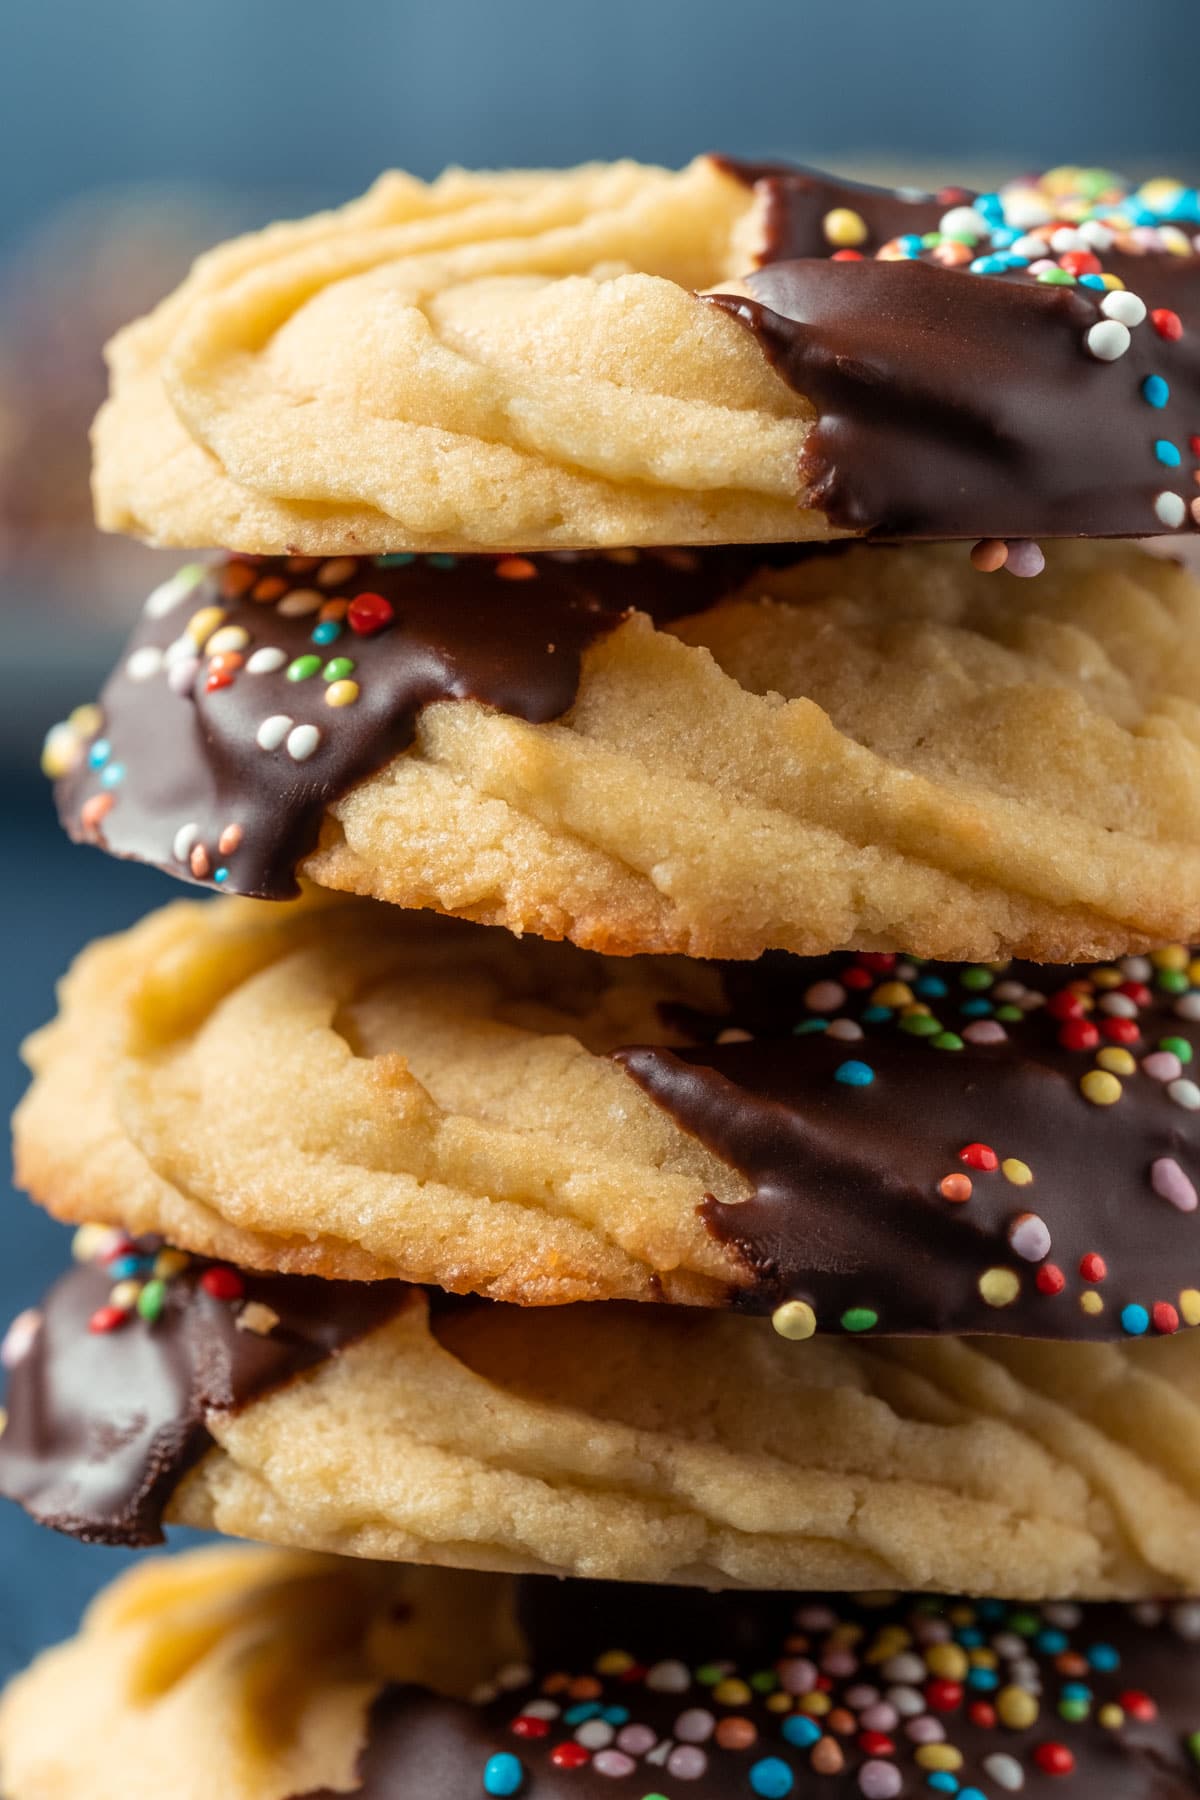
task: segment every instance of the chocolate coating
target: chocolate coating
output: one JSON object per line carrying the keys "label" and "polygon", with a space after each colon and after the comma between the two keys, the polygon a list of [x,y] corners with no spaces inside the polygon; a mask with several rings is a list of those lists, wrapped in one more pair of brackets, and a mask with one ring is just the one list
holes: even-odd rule
{"label": "chocolate coating", "polygon": [[[371,1708],[355,1793],[363,1800],[397,1800],[416,1793],[441,1800],[487,1791],[483,1772],[496,1755],[519,1760],[522,1796],[599,1797],[621,1783],[630,1794],[722,1800],[785,1792],[800,1800],[861,1800],[862,1794],[926,1795],[929,1770],[916,1761],[921,1746],[900,1718],[872,1742],[867,1722],[889,1689],[906,1688],[918,1733],[928,1726],[962,1759],[954,1771],[961,1789],[996,1797],[1004,1790],[988,1761],[1006,1757],[1030,1800],[1072,1792],[1091,1800],[1184,1800],[1198,1791],[1196,1763],[1185,1742],[1200,1723],[1200,1650],[1180,1632],[1193,1630],[1192,1608],[1164,1618],[1112,1607],[1038,1609],[966,1602],[858,1601],[747,1593],[708,1593],[531,1579],[521,1582],[518,1605],[529,1643],[532,1678],[474,1706],[409,1686],[384,1688]],[[962,1633],[995,1655],[996,1687],[941,1683],[931,1668],[903,1682],[887,1673],[889,1656],[915,1657],[919,1669],[939,1633],[965,1664]],[[814,1717],[815,1746],[784,1737],[784,1720],[803,1721],[802,1701],[786,1713],[769,1709],[783,1671],[790,1687],[811,1693],[822,1666],[830,1709]],[[986,1721],[996,1692],[1013,1683],[1027,1692],[1029,1658],[1044,1689],[1035,1720],[1017,1729]],[[1073,1681],[1087,1692],[1086,1718],[1069,1723],[1058,1715],[1058,1699]],[[1053,1742],[1072,1759],[1067,1775],[1043,1771],[1035,1755]],[[610,1746],[587,1748],[588,1728],[615,1706]],[[861,1773],[872,1760],[895,1769],[901,1785],[873,1786]],[[565,1677],[586,1682],[590,1698],[574,1713]],[[601,1673],[597,1662],[616,1650],[633,1664]],[[1097,1714],[1124,1699],[1120,1722],[1101,1725]],[[730,1698],[717,1699],[717,1677],[743,1684]],[[662,1691],[665,1661],[674,1663],[674,1691]],[[773,1787],[759,1772],[767,1759],[778,1759]],[[1061,1669],[1064,1653],[1082,1664],[1072,1677]],[[327,1788],[304,1800],[334,1800]]]}
{"label": "chocolate coating", "polygon": [[[353,1340],[381,1326],[402,1307],[411,1289],[399,1282],[367,1284],[246,1273],[241,1279],[243,1297],[233,1302],[208,1294],[201,1281],[212,1264],[194,1258],[168,1285],[162,1314],[152,1325],[134,1314],[114,1330],[93,1332],[88,1324],[109,1299],[114,1277],[102,1263],[75,1266],[48,1292],[33,1342],[8,1377],[6,1428],[0,1438],[0,1491],[40,1522],[87,1542],[141,1547],[163,1541],[162,1515],[177,1484],[212,1443],[205,1421],[209,1412],[236,1409],[335,1354]],[[279,1321],[265,1334],[237,1323],[247,1303],[269,1308]]]}
{"label": "chocolate coating", "polygon": [[[325,808],[411,745],[420,711],[437,700],[473,699],[537,724],[560,718],[575,702],[583,653],[637,608],[662,622],[700,610],[741,585],[772,553],[751,548],[512,558],[238,559],[195,569],[158,590],[101,697],[102,725],[80,744],[76,765],[57,784],[59,816],[72,837],[228,891],[274,899],[296,894],[296,867],[315,846]],[[365,593],[383,600],[382,627],[359,632],[355,600]],[[359,692],[346,705],[329,704],[339,658]],[[287,734],[265,748],[257,736],[267,719],[287,720]],[[289,748],[306,728],[317,744],[298,760]],[[221,647],[244,632],[249,640],[229,653]],[[515,565],[527,573],[515,580],[497,572]],[[277,667],[260,667],[267,651],[277,651]]]}
{"label": "chocolate coating", "polygon": [[[751,297],[708,296],[750,329],[783,379],[813,402],[819,415],[803,449],[801,475],[807,498],[842,529],[887,538],[1141,536],[1163,531],[1154,501],[1165,489],[1190,498],[1200,404],[1200,255],[1104,250],[1102,264],[1152,309],[1169,308],[1183,319],[1183,337],[1167,342],[1149,322],[1133,329],[1128,351],[1115,362],[1098,361],[1086,348],[1087,331],[1101,320],[1105,292],[1082,285],[1048,285],[1022,269],[977,274],[938,264],[936,250],[923,250],[915,260],[874,260],[886,240],[933,231],[946,210],[973,198],[965,189],[917,197],[835,181],[814,171],[737,163],[725,165],[759,190],[765,203],[762,266],[744,279]],[[851,209],[867,229],[856,260],[833,260],[822,220],[834,208]],[[1162,406],[1148,403],[1142,387],[1149,376],[1164,377],[1170,394]],[[1159,439],[1173,442],[1184,466],[1164,466],[1153,448]],[[1186,511],[1185,528],[1200,527],[1200,515]]]}
{"label": "chocolate coating", "polygon": [[[1165,1037],[1192,1045],[1199,1009],[1189,977],[1131,960],[1129,967],[1187,990],[1179,995],[1114,971],[1062,968],[1015,965],[1003,974],[959,965],[906,965],[895,958],[840,956],[810,961],[778,955],[727,969],[730,1011],[718,1019],[679,1021],[701,1048],[633,1047],[616,1057],[659,1107],[753,1184],[753,1196],[738,1204],[707,1199],[701,1210],[710,1232],[737,1252],[749,1278],[734,1305],[758,1313],[795,1298],[813,1307],[818,1330],[875,1330],[887,1334],[947,1332],[1103,1339],[1200,1323],[1200,1216],[1192,1183],[1200,1178],[1200,1094],[1190,1090],[1192,1065],[1156,1048]],[[1119,1095],[1114,1104],[1093,1104],[1079,1085],[1093,1071]],[[1055,1016],[1063,1007],[1072,983],[1081,984],[1078,1019]],[[1105,1052],[1132,1071],[1117,1078],[1096,1066]],[[972,1145],[987,1147],[991,1169],[961,1159]],[[965,1201],[945,1197],[946,1179],[969,1182]],[[752,1033],[750,1041],[713,1041],[728,1029]]]}

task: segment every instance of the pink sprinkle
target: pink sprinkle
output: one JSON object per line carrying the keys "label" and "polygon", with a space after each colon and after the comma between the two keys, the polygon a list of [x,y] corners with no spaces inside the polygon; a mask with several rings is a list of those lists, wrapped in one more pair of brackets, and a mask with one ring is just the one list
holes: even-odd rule
{"label": "pink sprinkle", "polygon": [[1003,1025],[994,1020],[980,1020],[972,1023],[964,1029],[962,1034],[965,1040],[973,1044],[996,1044],[1007,1041],[1007,1033]]}
{"label": "pink sprinkle", "polygon": [[1168,1083],[1178,1079],[1182,1072],[1182,1065],[1179,1058],[1173,1052],[1155,1051],[1143,1058],[1141,1065],[1143,1072],[1151,1078],[1162,1083]]}
{"label": "pink sprinkle", "polygon": [[632,1773],[637,1765],[633,1758],[617,1750],[605,1749],[592,1758],[592,1766],[599,1774],[610,1777],[623,1777]]}
{"label": "pink sprinkle", "polygon": [[802,1632],[819,1632],[833,1629],[839,1622],[837,1614],[830,1607],[817,1603],[810,1603],[798,1609],[795,1615],[795,1623]]}
{"label": "pink sprinkle", "polygon": [[1043,572],[1045,565],[1044,554],[1037,544],[1028,540],[1020,540],[1015,542],[1010,542],[1005,567],[1009,574],[1023,578],[1035,577]]}
{"label": "pink sprinkle", "polygon": [[1165,1157],[1155,1160],[1151,1167],[1151,1184],[1155,1193],[1183,1212],[1194,1212],[1200,1203],[1195,1186],[1175,1159]]}
{"label": "pink sprinkle", "polygon": [[847,1689],[844,1695],[844,1702],[847,1707],[857,1712],[874,1705],[880,1698],[878,1689],[868,1684],[857,1684]]}
{"label": "pink sprinkle", "polygon": [[900,1716],[895,1706],[885,1700],[866,1708],[860,1715],[860,1723],[863,1729],[885,1732],[890,1732],[898,1725]]}
{"label": "pink sprinkle", "polygon": [[861,1793],[869,1800],[892,1800],[902,1792],[903,1776],[895,1765],[873,1759],[864,1764],[859,1772],[858,1783]]}
{"label": "pink sprinkle", "polygon": [[939,1720],[927,1714],[911,1720],[905,1727],[906,1734],[914,1743],[923,1744],[943,1741],[945,1737],[945,1729]]}
{"label": "pink sprinkle", "polygon": [[676,1718],[673,1735],[687,1743],[702,1743],[710,1737],[715,1727],[715,1716],[706,1709],[693,1708],[685,1711]]}
{"label": "pink sprinkle", "polygon": [[657,1741],[655,1732],[647,1725],[636,1723],[625,1726],[619,1731],[616,1741],[619,1749],[633,1756],[642,1756],[652,1749]]}
{"label": "pink sprinkle", "polygon": [[827,1652],[822,1659],[821,1669],[827,1674],[838,1677],[849,1677],[857,1672],[859,1665],[857,1657],[848,1649],[834,1649]]}
{"label": "pink sprinkle", "polygon": [[669,1773],[682,1780],[698,1780],[707,1770],[708,1758],[704,1751],[694,1746],[682,1745],[674,1749],[668,1758],[667,1769]]}
{"label": "pink sprinkle", "polygon": [[814,1663],[804,1658],[792,1658],[782,1661],[777,1670],[781,1686],[786,1693],[793,1695],[803,1695],[813,1691],[817,1684],[819,1673]]}

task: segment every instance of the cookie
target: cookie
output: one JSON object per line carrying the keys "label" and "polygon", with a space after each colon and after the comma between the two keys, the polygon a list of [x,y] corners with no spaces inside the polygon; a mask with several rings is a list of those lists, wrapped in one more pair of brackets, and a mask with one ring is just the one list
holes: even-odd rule
{"label": "cookie", "polygon": [[392,173],[351,206],[236,241],[204,256],[180,289],[110,346],[111,396],[95,427],[95,491],[100,524],[177,545],[320,554],[801,540],[855,532],[926,537],[1146,534],[1195,525],[1184,464],[1200,387],[1192,319],[1199,263],[1186,226],[1200,222],[1195,193],[1166,181],[1132,190],[1105,171],[1061,170],[978,197],[958,188],[927,196],[861,188],[819,174],[700,158],[679,174],[626,162],[555,173],[448,174],[430,186]]}
{"label": "cookie", "polygon": [[[102,1239],[7,1336],[8,1422],[0,1443],[0,1490],[43,1522],[99,1542],[154,1542],[166,1520],[287,1546],[373,1559],[698,1585],[959,1588],[992,1595],[1108,1598],[1195,1592],[1200,1585],[1200,1337],[1119,1345],[1028,1345],[1012,1338],[784,1342],[767,1322],[702,1311],[613,1305],[528,1310],[402,1290],[378,1323],[379,1285],[364,1288],[358,1318],[348,1289],[328,1334],[329,1301],[307,1287],[289,1304],[285,1278],[190,1263],[157,1274],[155,1243],[106,1245]],[[138,1308],[152,1279],[168,1290],[153,1319]],[[323,1358],[306,1354],[326,1332]]]}
{"label": "cookie", "polygon": [[[375,1605],[352,1567],[256,1553],[196,1552],[126,1575],[92,1608],[79,1638],[44,1657],[10,1689],[0,1714],[0,1745],[12,1800],[100,1800],[173,1792],[188,1800],[212,1795],[214,1746],[220,1753],[221,1793],[231,1800],[300,1800],[354,1793],[367,1800],[416,1791],[451,1800],[468,1793],[595,1797],[623,1777],[668,1796],[893,1798],[924,1789],[938,1771],[964,1793],[1060,1793],[1065,1775],[1106,1800],[1182,1800],[1195,1791],[1196,1607],[1024,1605],[904,1596],[704,1595],[612,1585],[409,1574],[404,1583],[378,1569]],[[464,1693],[465,1672],[488,1656],[488,1676]],[[387,1619],[398,1597],[405,1616]],[[68,1714],[82,1729],[63,1734]]]}
{"label": "cookie", "polygon": [[1088,960],[1200,934],[1200,583],[1171,563],[1120,545],[1062,546],[1035,583],[977,573],[958,548],[868,549],[773,562],[761,550],[581,559],[334,559],[190,566],[158,590],[102,701],[51,733],[46,752],[69,831],[221,890],[280,897],[304,879],[619,953],[664,952],[750,958],[769,948],[814,955],[849,944],[979,961],[1016,953],[1050,961]]}
{"label": "cookie", "polygon": [[141,1562],[92,1604],[78,1638],[49,1652],[9,1686],[0,1705],[0,1753],[9,1800],[157,1800],[166,1792],[185,1800],[282,1800],[318,1784],[352,1791],[370,1704],[383,1682],[416,1682],[445,1696],[462,1697],[524,1651],[505,1581],[492,1577],[376,1566],[295,1554],[221,1547]]}
{"label": "cookie", "polygon": [[16,1117],[17,1177],[57,1216],[165,1233],[189,1250],[271,1270],[352,1279],[401,1278],[532,1306],[599,1299],[659,1300],[772,1313],[783,1333],[994,1332],[1042,1339],[1167,1335],[1200,1323],[1200,1089],[1194,1080],[1200,963],[1180,947],[1091,969],[918,964],[878,953],[715,966],[682,959],[615,959],[357,901],[266,904],[231,900],[216,906],[177,905],[85,953],[63,988],[63,1014],[27,1046],[36,1078]]}

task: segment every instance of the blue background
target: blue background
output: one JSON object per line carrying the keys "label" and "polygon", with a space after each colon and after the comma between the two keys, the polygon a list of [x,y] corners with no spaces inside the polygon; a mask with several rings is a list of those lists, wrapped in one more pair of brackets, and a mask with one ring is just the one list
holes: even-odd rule
{"label": "blue background", "polygon": [[[71,208],[78,219],[105,189],[215,193],[230,217],[250,220],[354,193],[389,162],[431,175],[445,163],[554,163],[625,153],[677,163],[702,148],[795,154],[819,161],[870,159],[1022,167],[1068,158],[1195,174],[1200,166],[1195,85],[1200,58],[1200,4],[1184,0],[1007,0],[1003,7],[943,0],[850,0],[816,6],[797,0],[605,0],[424,0],[415,6],[374,0],[78,0],[6,0],[0,78],[0,261],[18,272],[30,235]],[[15,1044],[50,1011],[53,979],[87,937],[129,922],[171,891],[165,879],[68,848],[58,835],[34,764],[41,731],[67,704],[91,694],[115,648],[116,620],[100,623],[84,602],[68,625],[30,575],[29,559],[4,561],[0,543],[0,857],[1,863],[0,1108],[14,1104],[22,1084]],[[0,1510],[0,1676],[73,1626],[82,1602],[124,1559],[57,1539]],[[0,1206],[0,1315],[6,1318],[34,1299],[65,1256],[65,1236],[15,1195]],[[68,330],[76,296],[66,289],[57,298]],[[90,368],[99,344],[84,345]]]}

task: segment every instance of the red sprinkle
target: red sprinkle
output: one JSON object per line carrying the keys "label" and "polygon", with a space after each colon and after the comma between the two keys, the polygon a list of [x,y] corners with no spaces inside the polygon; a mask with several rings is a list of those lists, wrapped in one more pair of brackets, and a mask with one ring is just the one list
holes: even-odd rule
{"label": "red sprinkle", "polygon": [[1117,991],[1134,1002],[1139,1007],[1148,1005],[1152,997],[1150,989],[1143,983],[1130,979],[1121,983]]}
{"label": "red sprinkle", "polygon": [[1074,1018],[1065,1022],[1060,1028],[1058,1035],[1058,1041],[1063,1048],[1072,1051],[1090,1051],[1098,1045],[1100,1040],[1100,1032],[1096,1025],[1086,1018]]}
{"label": "red sprinkle", "polygon": [[1139,1722],[1147,1723],[1154,1720],[1158,1713],[1157,1705],[1149,1695],[1140,1690],[1129,1690],[1119,1694],[1118,1703],[1126,1714]]}
{"label": "red sprinkle", "polygon": [[1200,433],[1190,437],[1189,442],[1189,448],[1194,455],[1200,457]]}
{"label": "red sprinkle", "polygon": [[847,261],[851,261],[864,260],[862,252],[852,249],[841,249],[834,252],[830,260]]}
{"label": "red sprinkle", "polygon": [[868,1730],[859,1734],[858,1743],[863,1752],[870,1757],[894,1756],[895,1752],[895,1745],[892,1739],[883,1732]]}
{"label": "red sprinkle", "polygon": [[926,1699],[929,1706],[933,1711],[947,1713],[957,1710],[961,1706],[963,1698],[963,1688],[961,1682],[945,1679],[934,1679],[927,1684],[925,1691]]}
{"label": "red sprinkle", "polygon": [[574,1742],[564,1742],[553,1749],[550,1753],[550,1761],[559,1768],[570,1769],[580,1768],[590,1761],[590,1753],[584,1746]]}
{"label": "red sprinkle", "polygon": [[990,1730],[995,1728],[997,1723],[997,1716],[994,1706],[984,1701],[974,1701],[968,1709],[968,1715],[970,1722],[978,1728]]}
{"label": "red sprinkle", "polygon": [[550,1722],[546,1719],[537,1716],[521,1715],[511,1722],[510,1729],[513,1735],[527,1739],[540,1739],[549,1735]]}
{"label": "red sprinkle", "polygon": [[1123,1045],[1130,1045],[1138,1042],[1141,1036],[1140,1027],[1134,1019],[1118,1018],[1105,1019],[1102,1027],[1104,1034],[1110,1041]]}
{"label": "red sprinkle", "polygon": [[205,691],[210,693],[233,685],[234,675],[223,670],[212,670],[207,676],[205,682]]}
{"label": "red sprinkle", "polygon": [[896,953],[882,952],[858,952],[856,958],[857,964],[878,973],[888,973],[893,970],[898,959]]}
{"label": "red sprinkle", "polygon": [[131,1314],[108,1303],[96,1310],[89,1319],[89,1331],[95,1334],[104,1334],[114,1331],[126,1323]]}
{"label": "red sprinkle", "polygon": [[1061,1293],[1065,1286],[1065,1277],[1061,1269],[1055,1264],[1047,1263],[1040,1266],[1035,1277],[1037,1289],[1045,1296],[1052,1297]]}
{"label": "red sprinkle", "polygon": [[1033,1753],[1033,1759],[1043,1772],[1050,1775],[1067,1775],[1073,1773],[1076,1765],[1073,1753],[1063,1744],[1056,1742],[1048,1742],[1039,1746]]}
{"label": "red sprinkle", "polygon": [[1051,996],[1047,1002],[1047,1010],[1054,1018],[1062,1020],[1083,1018],[1085,1009],[1081,997],[1068,988],[1060,990]]}
{"label": "red sprinkle", "polygon": [[205,1271],[201,1278],[201,1285],[205,1292],[217,1300],[231,1301],[241,1298],[245,1290],[245,1284],[240,1274],[228,1267],[215,1266]]}
{"label": "red sprinkle", "polygon": [[1156,1331],[1165,1335],[1171,1335],[1178,1331],[1180,1324],[1179,1312],[1171,1303],[1159,1302],[1152,1307],[1152,1322]]}
{"label": "red sprinkle", "polygon": [[373,592],[364,592],[355,597],[348,607],[346,617],[351,629],[358,635],[369,636],[381,631],[393,622],[395,615],[393,605],[383,596]]}
{"label": "red sprinkle", "polygon": [[509,580],[526,580],[536,578],[538,572],[536,566],[530,559],[519,556],[504,556],[496,563],[494,571],[499,578]]}
{"label": "red sprinkle", "polygon": [[1160,336],[1169,341],[1176,341],[1183,336],[1183,325],[1180,316],[1171,309],[1160,308],[1150,311],[1150,320],[1155,330]]}
{"label": "red sprinkle", "polygon": [[841,978],[843,985],[850,989],[861,990],[871,986],[873,982],[872,974],[868,969],[861,967],[850,967],[843,971]]}
{"label": "red sprinkle", "polygon": [[1086,1253],[1079,1263],[1079,1271],[1082,1278],[1091,1283],[1101,1283],[1106,1279],[1108,1271],[1106,1261],[1097,1253]]}
{"label": "red sprinkle", "polygon": [[990,1146],[977,1142],[972,1142],[959,1151],[959,1159],[970,1167],[983,1171],[990,1172],[997,1169],[999,1162],[997,1154]]}
{"label": "red sprinkle", "polygon": [[1097,274],[1102,272],[1101,262],[1094,253],[1085,251],[1069,251],[1060,256],[1059,261],[1061,267],[1074,275]]}

